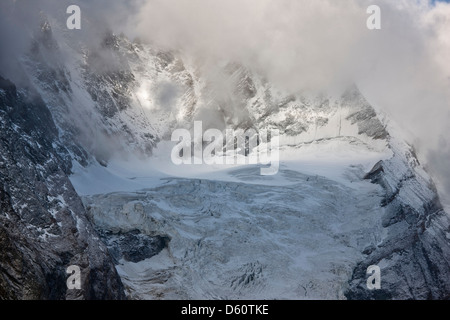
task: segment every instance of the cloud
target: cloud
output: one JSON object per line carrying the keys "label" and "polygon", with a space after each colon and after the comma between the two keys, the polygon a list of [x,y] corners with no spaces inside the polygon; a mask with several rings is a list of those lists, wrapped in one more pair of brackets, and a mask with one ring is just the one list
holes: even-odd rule
{"label": "cloud", "polygon": [[[283,0],[278,1],[262,0],[236,0],[220,1],[198,0],[146,0],[133,21],[132,33],[164,48],[178,50],[201,61],[211,69],[221,60],[236,61],[262,74],[282,88],[289,91],[341,88],[355,82],[374,106],[386,113],[397,122],[407,134],[407,139],[418,147],[421,160],[425,161],[445,192],[444,197],[450,196],[450,174],[449,170],[450,134],[450,4],[442,2],[420,1],[381,1]],[[371,3],[381,7],[382,29],[373,31],[366,29],[367,8]]]}
{"label": "cloud", "polygon": [[384,12],[384,29],[374,37],[365,39],[364,57],[355,74],[358,84],[371,103],[388,114],[393,119],[406,131],[408,140],[417,147],[419,157],[426,165],[440,186],[441,195],[445,203],[450,203],[450,140],[450,37],[450,5],[446,3],[438,3],[434,6],[426,1],[416,2],[403,1],[390,5],[383,2]]}
{"label": "cloud", "polygon": [[[355,1],[346,1],[339,5],[327,0],[305,1],[234,0],[222,1],[190,0],[148,0],[143,5],[130,29],[141,38],[146,39],[164,48],[180,50],[202,61],[206,61],[213,65],[219,60],[236,61],[254,69],[265,73],[274,81],[280,82],[284,87],[292,88],[320,86],[333,80],[349,56],[348,52],[365,27],[365,13]],[[359,24],[361,28],[353,28]]]}

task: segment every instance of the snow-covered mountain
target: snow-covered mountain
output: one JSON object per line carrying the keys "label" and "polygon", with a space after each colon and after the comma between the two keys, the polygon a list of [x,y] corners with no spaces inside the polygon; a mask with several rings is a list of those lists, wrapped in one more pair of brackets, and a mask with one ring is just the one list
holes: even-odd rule
{"label": "snow-covered mountain", "polygon": [[[21,88],[1,78],[0,103],[2,112],[1,213],[1,249],[0,297],[72,298],[71,290],[65,290],[64,265],[81,263],[88,272],[102,274],[83,284],[84,298],[122,298],[124,292],[129,298],[144,299],[216,298],[271,299],[429,299],[450,298],[450,219],[440,204],[433,182],[417,159],[413,147],[407,144],[399,127],[370,105],[355,86],[340,94],[286,93],[257,73],[235,62],[226,61],[209,69],[181,52],[168,52],[109,33],[94,44],[74,42],[45,19],[36,35],[31,50],[20,58],[21,71],[29,83]],[[192,129],[194,121],[203,121],[203,129],[278,129],[280,133],[280,170],[275,176],[260,176],[259,165],[175,165],[170,161],[171,135],[175,128]],[[366,270],[372,264],[381,268],[381,290],[368,290]],[[23,272],[12,257],[26,253],[31,266]],[[36,287],[28,288],[21,278],[36,279]],[[57,266],[59,275],[46,274]],[[45,289],[57,282],[59,290]],[[43,252],[52,258],[38,257]]]}

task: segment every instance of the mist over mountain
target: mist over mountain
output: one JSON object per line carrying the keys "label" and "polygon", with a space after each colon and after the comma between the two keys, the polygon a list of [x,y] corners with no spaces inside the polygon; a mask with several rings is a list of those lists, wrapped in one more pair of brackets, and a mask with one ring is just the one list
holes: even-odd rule
{"label": "mist over mountain", "polygon": [[[450,4],[426,1],[380,1],[382,30],[369,30],[366,26],[368,1],[260,1],[153,0],[77,2],[81,10],[81,30],[69,30],[66,25],[68,1],[1,1],[0,7],[0,116],[2,129],[0,171],[0,298],[12,299],[448,299],[450,295],[450,171],[448,166],[450,109],[450,41]],[[279,172],[273,176],[259,176],[261,165],[175,165],[171,159],[174,129],[194,130],[194,121],[201,121],[204,130],[279,130]],[[66,267],[79,264],[83,278],[81,291],[66,288]],[[382,288],[368,291],[366,269],[373,264],[381,268]]]}

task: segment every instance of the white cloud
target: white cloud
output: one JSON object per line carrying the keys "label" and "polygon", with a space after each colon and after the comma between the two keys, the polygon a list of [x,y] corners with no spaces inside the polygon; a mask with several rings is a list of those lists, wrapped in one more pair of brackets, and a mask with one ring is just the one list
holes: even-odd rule
{"label": "white cloud", "polygon": [[[409,139],[418,147],[422,160],[426,159],[437,179],[447,186],[446,193],[450,195],[450,175],[448,154],[450,149],[449,133],[450,123],[450,3],[438,3],[434,6],[428,1],[382,1],[283,0],[279,1],[253,0],[210,1],[206,0],[146,0],[138,14],[132,31],[149,41],[170,49],[178,49],[212,65],[220,59],[234,60],[265,74],[269,79],[287,90],[315,89],[342,86],[354,81],[359,85],[372,103],[389,114],[410,134]],[[366,8],[372,4],[380,5],[382,15],[382,30],[372,32],[366,28]]]}

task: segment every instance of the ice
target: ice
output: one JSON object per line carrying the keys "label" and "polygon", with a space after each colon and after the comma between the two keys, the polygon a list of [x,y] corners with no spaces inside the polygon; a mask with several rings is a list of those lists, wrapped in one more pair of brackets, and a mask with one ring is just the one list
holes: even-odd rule
{"label": "ice", "polygon": [[370,245],[377,245],[384,236],[381,224],[380,202],[383,194],[381,188],[361,178],[380,160],[390,158],[393,154],[388,148],[377,150],[361,141],[336,138],[293,147],[285,145],[280,150],[280,172],[273,176],[261,176],[257,165],[210,166],[204,165],[177,166],[170,163],[170,142],[160,144],[153,157],[141,162],[111,161],[106,168],[98,165],[85,169],[78,167],[71,179],[79,193],[85,195],[84,200],[96,225],[104,229],[125,230],[138,229],[149,235],[166,235],[170,237],[169,247],[157,256],[137,263],[122,261],[117,267],[131,297],[138,299],[228,298],[235,299],[309,299],[320,298],[341,299],[347,282],[357,261],[362,259],[362,251]]}
{"label": "ice", "polygon": [[[132,294],[146,299],[163,298],[188,298],[198,299],[215,297],[253,299],[342,298],[344,285],[361,253],[366,246],[377,243],[381,237],[379,208],[380,190],[369,182],[361,183],[359,190],[351,189],[322,177],[307,176],[299,173],[295,184],[274,186],[231,182],[191,179],[173,179],[168,184],[134,193],[114,193],[106,195],[86,197],[85,200],[97,226],[106,229],[124,228],[139,229],[146,234],[164,234],[171,238],[168,249],[172,258],[156,266],[151,259],[140,262],[138,275],[134,264],[123,262],[119,267],[122,276],[132,289]],[[154,281],[143,281],[157,278],[168,269],[164,284],[156,291],[148,288]]]}

